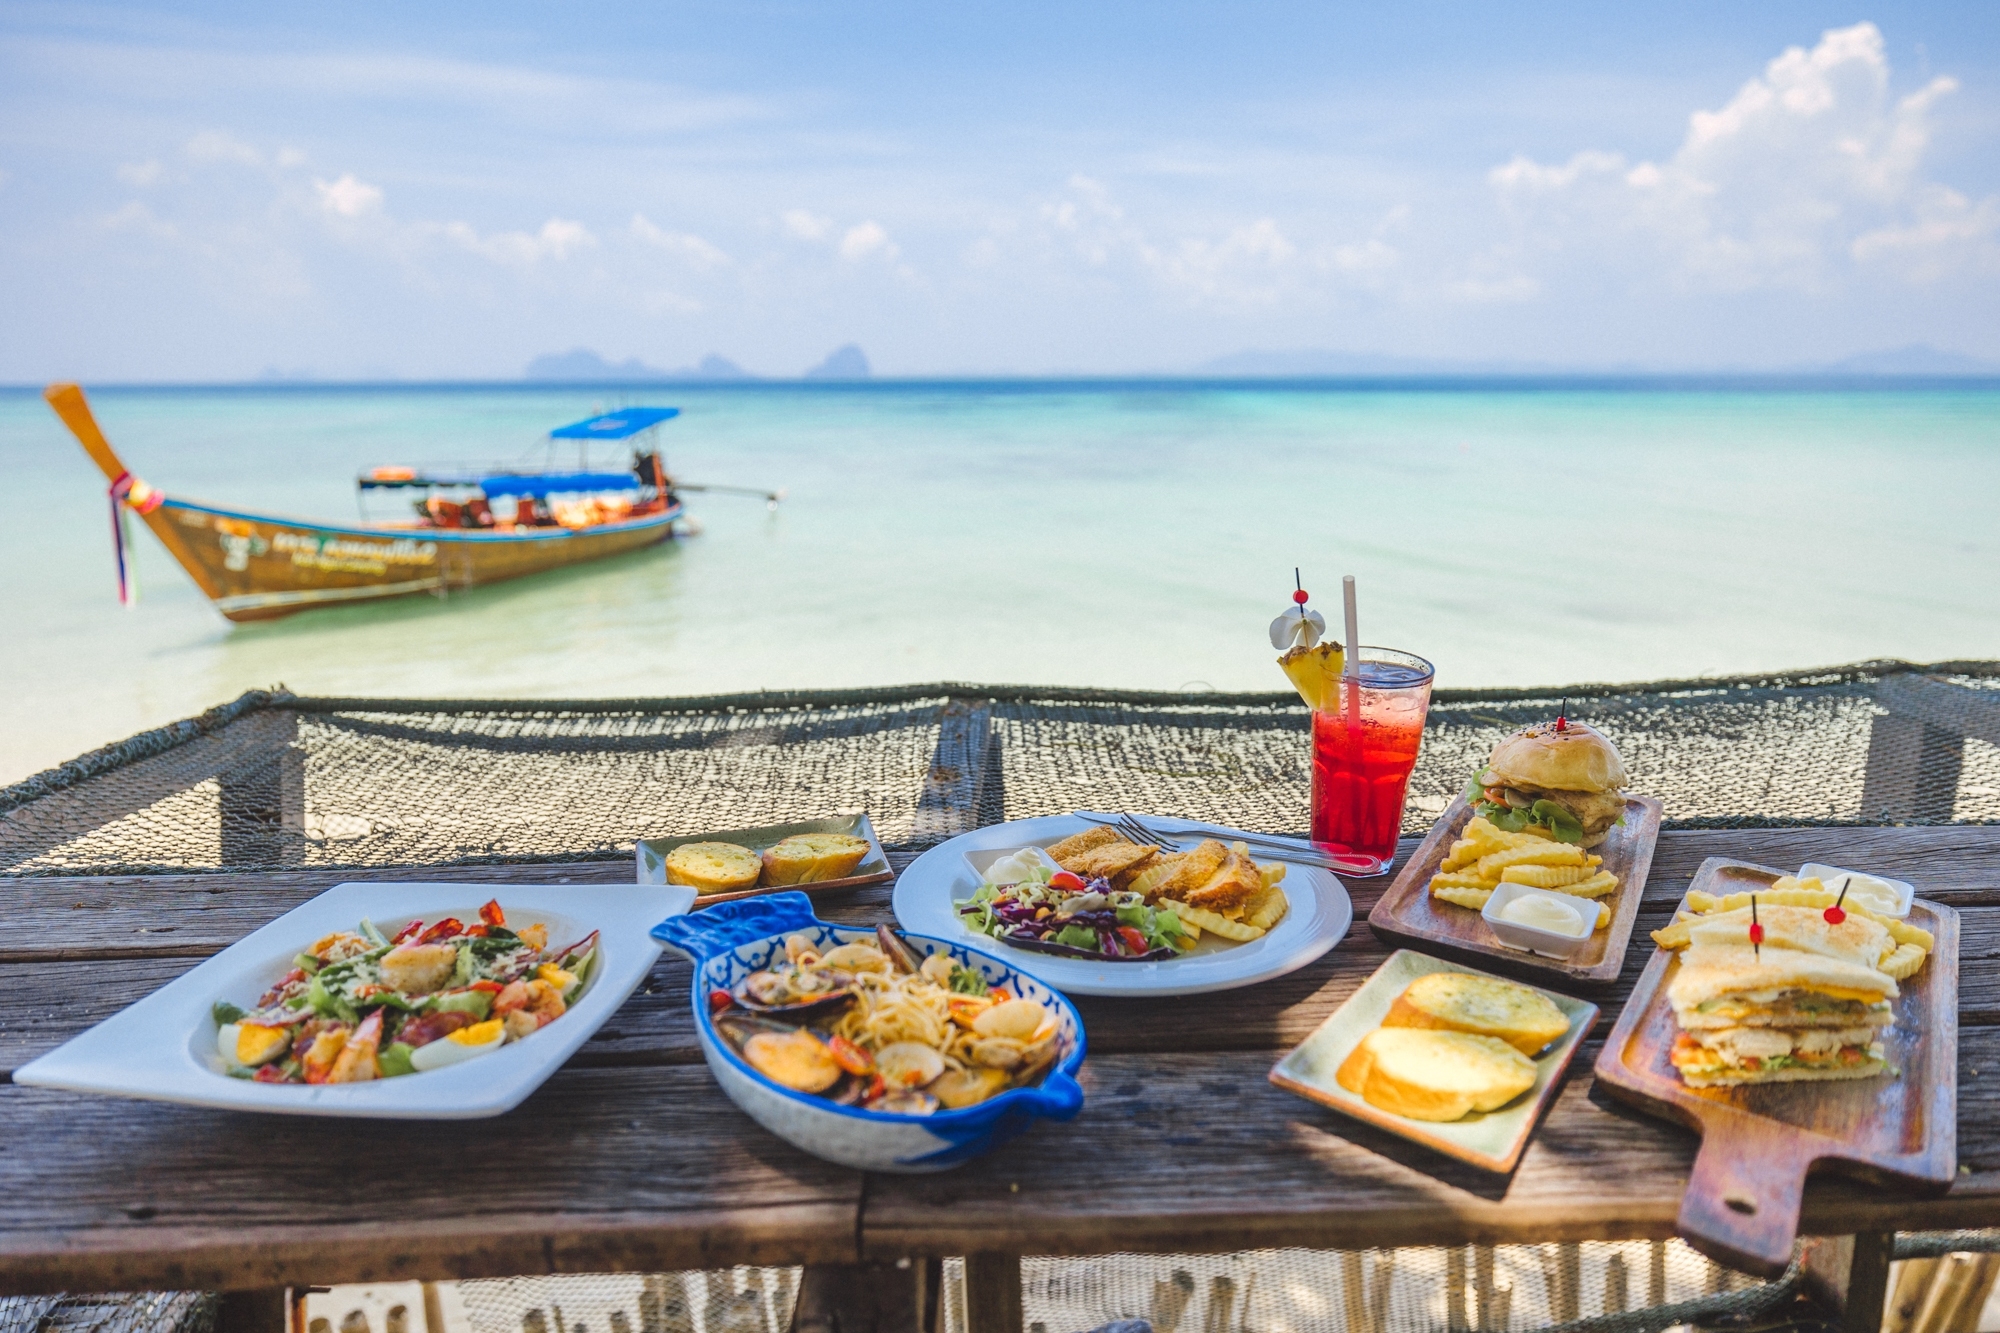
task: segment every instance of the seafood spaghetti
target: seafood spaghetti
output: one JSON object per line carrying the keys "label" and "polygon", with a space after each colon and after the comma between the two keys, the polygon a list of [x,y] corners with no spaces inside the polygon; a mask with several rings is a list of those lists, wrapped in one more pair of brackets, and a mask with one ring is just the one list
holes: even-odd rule
{"label": "seafood spaghetti", "polygon": [[1039,1003],[987,985],[982,975],[942,954],[921,958],[884,926],[874,945],[850,942],[820,953],[803,935],[787,939],[784,962],[750,975],[735,991],[718,990],[709,997],[716,1027],[755,1070],[783,1086],[867,1110],[918,1115],[975,1105],[1011,1088],[1032,1085],[1043,1077],[1059,1055],[1055,1017]]}

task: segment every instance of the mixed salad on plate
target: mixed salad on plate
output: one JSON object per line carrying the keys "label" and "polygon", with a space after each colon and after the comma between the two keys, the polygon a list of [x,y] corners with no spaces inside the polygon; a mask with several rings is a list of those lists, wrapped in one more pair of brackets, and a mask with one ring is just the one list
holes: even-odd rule
{"label": "mixed salad on plate", "polygon": [[1013,945],[1041,952],[1103,960],[1150,961],[1173,957],[1193,946],[1196,937],[1173,908],[1148,906],[1143,892],[1115,889],[1107,876],[1088,878],[1061,868],[1039,847],[1021,849],[991,865],[971,898],[955,904],[960,917],[970,929]]}
{"label": "mixed salad on plate", "polygon": [[293,958],[294,967],[247,1009],[225,999],[213,1004],[217,1053],[227,1074],[266,1083],[350,1083],[431,1071],[488,1054],[559,1019],[587,986],[597,958],[598,932],[564,948],[548,948],[548,925],[538,922],[511,929],[497,900],[480,907],[475,925],[450,916],[429,924],[415,920],[389,936],[365,918],[354,932],[330,933]]}

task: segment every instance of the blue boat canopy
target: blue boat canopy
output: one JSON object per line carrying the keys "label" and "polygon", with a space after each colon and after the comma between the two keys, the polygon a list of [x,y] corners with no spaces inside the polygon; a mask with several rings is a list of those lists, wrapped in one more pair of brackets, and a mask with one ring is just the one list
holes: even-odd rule
{"label": "blue boat canopy", "polygon": [[632,472],[596,473],[592,472],[487,475],[476,482],[487,497],[530,495],[544,497],[551,494],[635,490],[640,483]]}
{"label": "blue boat canopy", "polygon": [[622,440],[679,415],[679,409],[670,407],[632,407],[583,420],[551,431],[550,436],[557,439]]}

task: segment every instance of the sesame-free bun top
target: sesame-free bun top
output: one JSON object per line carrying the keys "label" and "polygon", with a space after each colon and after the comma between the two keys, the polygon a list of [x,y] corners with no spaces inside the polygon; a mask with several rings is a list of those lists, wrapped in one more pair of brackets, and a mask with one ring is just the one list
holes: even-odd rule
{"label": "sesame-free bun top", "polygon": [[1609,740],[1586,724],[1566,720],[1559,731],[1555,722],[1538,723],[1502,740],[1495,748],[1488,765],[1490,777],[1507,786],[1598,793],[1621,789],[1627,780],[1622,758]]}

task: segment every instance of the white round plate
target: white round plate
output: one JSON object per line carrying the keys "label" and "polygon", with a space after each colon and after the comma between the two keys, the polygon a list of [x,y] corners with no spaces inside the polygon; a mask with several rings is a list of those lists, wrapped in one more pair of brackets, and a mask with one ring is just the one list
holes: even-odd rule
{"label": "white round plate", "polygon": [[1285,975],[1316,960],[1342,939],[1354,920],[1350,898],[1339,879],[1326,870],[1289,863],[1282,885],[1291,906],[1285,917],[1262,938],[1238,945],[1207,936],[1187,955],[1157,962],[1101,962],[1020,949],[969,929],[956,914],[955,901],[969,898],[980,882],[966,858],[975,852],[1048,845],[1093,826],[1074,815],[1063,815],[1016,821],[982,828],[950,840],[922,854],[896,881],[892,906],[899,925],[912,932],[984,949],[1068,994],[1107,996],[1181,995],[1242,987]]}

